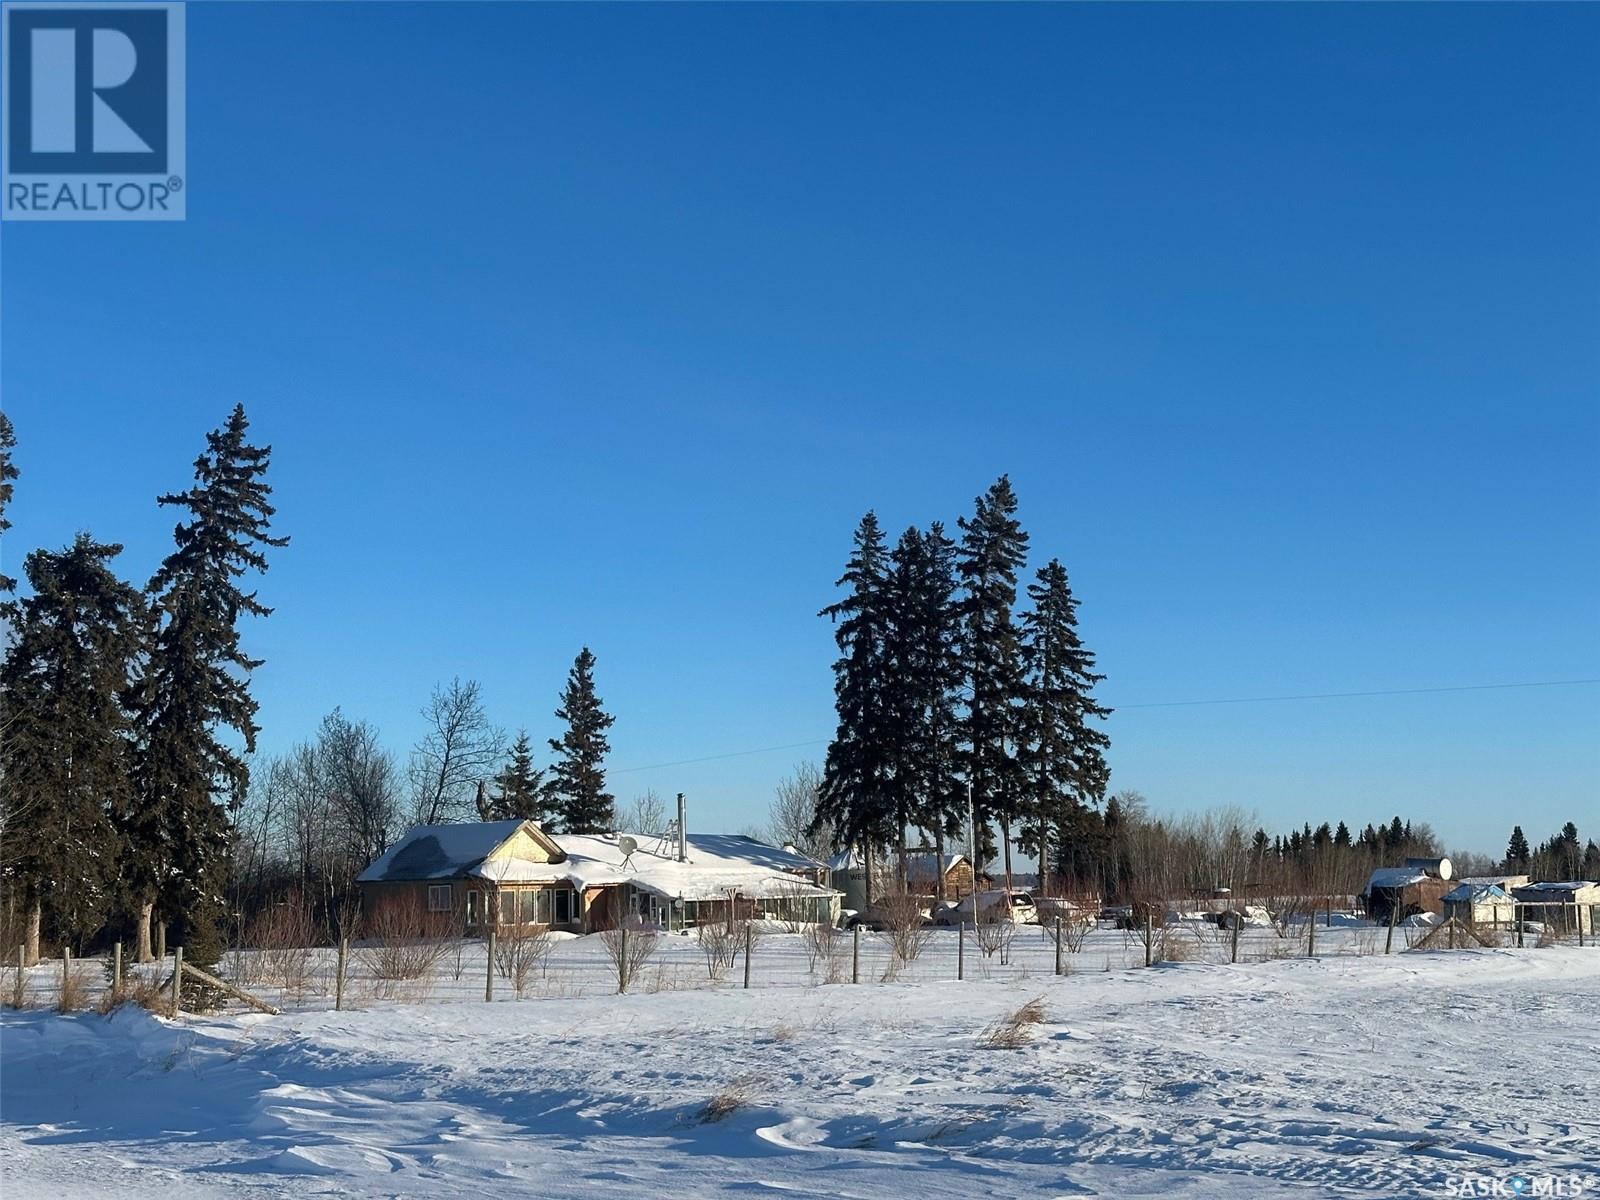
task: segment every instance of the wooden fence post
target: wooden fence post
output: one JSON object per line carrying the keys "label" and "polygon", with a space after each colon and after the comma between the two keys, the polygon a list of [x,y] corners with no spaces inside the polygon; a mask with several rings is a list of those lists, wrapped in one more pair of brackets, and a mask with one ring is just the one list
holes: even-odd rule
{"label": "wooden fence post", "polygon": [[744,964],[743,988],[749,990],[751,983],[751,963],[753,943],[753,923],[747,923],[745,929]]}
{"label": "wooden fence post", "polygon": [[1055,953],[1054,972],[1056,976],[1061,976],[1063,972],[1063,919],[1059,914],[1055,920]]}
{"label": "wooden fence post", "polygon": [[26,945],[19,943],[17,950],[17,971],[18,975],[17,986],[17,995],[19,1002],[25,997],[26,979]]}
{"label": "wooden fence post", "polygon": [[120,997],[122,983],[123,963],[123,954],[121,941],[114,942],[113,956],[112,996],[114,1005]]}
{"label": "wooden fence post", "polygon": [[1313,911],[1308,922],[1308,957],[1315,957],[1315,912]]}
{"label": "wooden fence post", "polygon": [[339,941],[336,971],[335,992],[336,1011],[342,1011],[348,944],[348,938],[342,935]]}
{"label": "wooden fence post", "polygon": [[1237,963],[1240,932],[1240,928],[1242,924],[1242,912],[1236,912],[1232,923],[1231,936],[1230,963]]}
{"label": "wooden fence post", "polygon": [[1145,967],[1153,966],[1153,917],[1152,910],[1147,906],[1145,910],[1144,919]]}
{"label": "wooden fence post", "polygon": [[1579,946],[1583,948],[1586,944],[1583,922],[1583,911],[1577,900],[1575,894],[1574,905],[1574,916],[1577,929]]}
{"label": "wooden fence post", "polygon": [[852,984],[860,984],[860,941],[861,927],[858,923],[853,929],[852,966]]}
{"label": "wooden fence post", "polygon": [[1385,944],[1385,955],[1391,954],[1394,931],[1397,924],[1400,906],[1396,903],[1391,905],[1391,914]]}
{"label": "wooden fence post", "polygon": [[495,940],[496,935],[492,925],[487,934],[486,951],[485,1002],[493,1002]]}
{"label": "wooden fence post", "polygon": [[1517,934],[1517,944],[1518,948],[1524,948],[1524,931],[1523,926],[1525,922],[1525,911],[1523,915],[1523,919],[1519,920],[1517,910],[1517,902],[1513,899],[1512,908],[1513,925],[1515,925]]}
{"label": "wooden fence post", "polygon": [[171,1015],[175,1020],[180,1014],[180,1000],[182,969],[183,948],[180,944],[174,950],[174,970],[171,993]]}
{"label": "wooden fence post", "polygon": [[65,997],[70,986],[71,962],[71,951],[69,946],[63,946],[62,953],[61,997]]}
{"label": "wooden fence post", "polygon": [[957,977],[959,981],[964,979],[965,941],[965,921],[958,921],[958,961],[957,965],[958,971]]}
{"label": "wooden fence post", "polygon": [[618,964],[619,986],[619,993],[625,993],[628,987],[627,948],[627,933],[626,918],[618,925],[619,937]]}

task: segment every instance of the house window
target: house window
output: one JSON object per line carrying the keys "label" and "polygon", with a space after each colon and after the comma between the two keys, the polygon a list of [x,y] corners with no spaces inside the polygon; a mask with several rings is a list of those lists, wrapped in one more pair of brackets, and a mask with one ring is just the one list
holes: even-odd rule
{"label": "house window", "polygon": [[520,912],[520,921],[524,924],[530,924],[537,921],[537,905],[539,892],[532,890],[521,891]]}
{"label": "house window", "polygon": [[467,894],[467,920],[469,925],[476,925],[480,923],[482,915],[481,903],[482,893],[475,890],[469,890]]}
{"label": "house window", "polygon": [[573,912],[575,893],[566,889],[559,889],[554,892],[554,923],[560,925],[575,923],[576,919]]}
{"label": "house window", "polygon": [[450,884],[429,886],[427,895],[428,911],[432,913],[450,912],[452,908],[452,890]]}

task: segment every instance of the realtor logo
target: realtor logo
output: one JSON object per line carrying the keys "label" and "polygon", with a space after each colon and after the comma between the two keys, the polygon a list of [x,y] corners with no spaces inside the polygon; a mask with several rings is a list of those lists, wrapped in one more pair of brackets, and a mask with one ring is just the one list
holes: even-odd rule
{"label": "realtor logo", "polygon": [[98,5],[41,3],[4,4],[4,81],[0,157],[4,164],[3,217],[13,220],[182,220],[185,212],[184,6],[180,3]]}

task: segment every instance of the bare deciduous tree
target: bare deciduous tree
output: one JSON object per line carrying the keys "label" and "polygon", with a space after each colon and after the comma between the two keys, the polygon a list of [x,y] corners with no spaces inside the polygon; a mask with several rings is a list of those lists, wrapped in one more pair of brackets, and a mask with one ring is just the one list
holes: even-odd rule
{"label": "bare deciduous tree", "polygon": [[661,836],[665,834],[668,824],[667,807],[661,796],[653,789],[649,789],[626,804],[619,815],[619,828],[630,833]]}
{"label": "bare deciduous tree", "polygon": [[825,860],[833,851],[833,833],[826,825],[820,826],[813,832],[812,827],[816,812],[817,796],[822,780],[821,770],[813,763],[799,763],[777,786],[770,810],[768,838],[776,845],[791,844],[802,853],[817,860]]}
{"label": "bare deciduous tree", "polygon": [[482,705],[478,681],[456,679],[436,687],[421,712],[428,730],[412,751],[409,772],[412,789],[412,814],[417,824],[432,825],[471,816],[478,782],[490,778],[505,751],[506,733],[491,724]]}

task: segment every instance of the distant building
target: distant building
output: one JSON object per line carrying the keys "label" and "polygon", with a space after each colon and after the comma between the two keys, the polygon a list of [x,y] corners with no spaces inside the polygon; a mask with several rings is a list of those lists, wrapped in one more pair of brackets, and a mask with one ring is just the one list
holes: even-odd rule
{"label": "distant building", "polygon": [[1589,881],[1550,881],[1528,884],[1515,888],[1512,894],[1526,919],[1543,923],[1549,928],[1562,932],[1579,932],[1588,937],[1596,932],[1597,911],[1600,907],[1600,883]]}
{"label": "distant building", "polygon": [[1510,924],[1514,921],[1512,898],[1503,888],[1493,883],[1480,883],[1463,880],[1442,896],[1443,916],[1456,919],[1470,925],[1491,925]]}
{"label": "distant building", "polygon": [[385,904],[402,903],[475,932],[497,924],[541,925],[577,933],[613,928],[629,916],[665,929],[685,928],[729,914],[834,923],[839,917],[839,893],[826,886],[826,866],[791,850],[780,849],[740,835],[690,835],[681,840],[648,835],[549,835],[533,822],[513,820],[416,827],[359,875],[364,908],[370,913]]}
{"label": "distant building", "polygon": [[[866,866],[862,854],[853,847],[834,854],[827,863],[832,887],[842,893],[844,907],[859,912],[868,908]],[[937,882],[940,860],[935,850],[918,849],[908,852],[906,865],[908,890],[915,895],[932,898],[937,895]],[[974,889],[973,870],[964,854],[946,854],[942,860],[946,898],[952,900],[971,895]],[[872,864],[872,889],[875,899],[898,889],[898,866],[896,853],[892,853],[886,857],[875,857]]]}
{"label": "distant building", "polygon": [[1420,866],[1378,868],[1373,873],[1363,894],[1368,916],[1381,923],[1388,923],[1398,909],[1397,921],[1425,912],[1443,915],[1443,895],[1453,886],[1448,881]]}

